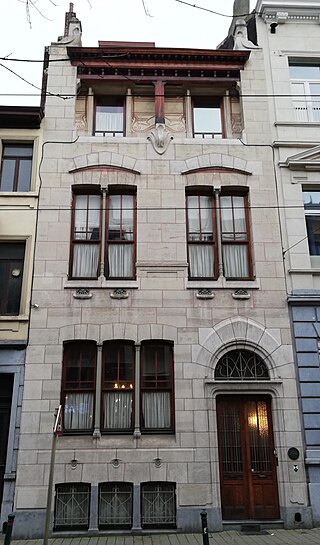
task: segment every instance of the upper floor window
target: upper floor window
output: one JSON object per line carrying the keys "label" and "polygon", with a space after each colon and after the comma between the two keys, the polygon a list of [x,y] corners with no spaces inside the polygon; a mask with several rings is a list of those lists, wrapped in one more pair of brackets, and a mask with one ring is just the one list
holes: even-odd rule
{"label": "upper floor window", "polygon": [[216,279],[221,269],[225,278],[234,280],[239,279],[252,279],[252,272],[250,253],[249,222],[248,211],[248,196],[235,193],[230,193],[223,191],[215,196],[210,192],[199,192],[187,194],[187,231],[189,274],[189,279]]}
{"label": "upper floor window", "polygon": [[311,256],[320,256],[320,190],[303,190],[303,197],[305,213],[307,231],[309,247],[309,251]]}
{"label": "upper floor window", "polygon": [[290,67],[290,74],[293,97],[295,112],[296,110],[296,121],[315,122],[320,122],[320,65],[300,65],[291,65]]}
{"label": "upper floor window", "polygon": [[222,138],[223,134],[222,128],[221,107],[220,99],[212,97],[193,97],[193,133],[195,138]]}
{"label": "upper floor window", "polygon": [[16,243],[6,242],[2,242],[0,245],[0,315],[19,315],[20,311],[20,306],[23,272],[25,248],[25,243],[23,242]]}
{"label": "upper floor window", "polygon": [[[135,195],[127,193],[123,190],[118,193],[108,194],[106,200],[106,211],[102,210],[102,199],[101,194],[74,194],[73,203],[71,246],[70,274],[71,278],[97,278],[102,270],[108,279],[134,278],[135,272],[135,234],[136,230],[135,211]],[[102,245],[103,236],[104,234],[105,245]]]}
{"label": "upper floor window", "polygon": [[3,147],[0,183],[0,192],[26,192],[30,190],[32,166],[33,147],[32,144],[5,144]]}
{"label": "upper floor window", "polygon": [[96,98],[95,117],[95,123],[94,132],[95,136],[111,136],[115,137],[124,135],[124,99],[120,97],[105,96]]}

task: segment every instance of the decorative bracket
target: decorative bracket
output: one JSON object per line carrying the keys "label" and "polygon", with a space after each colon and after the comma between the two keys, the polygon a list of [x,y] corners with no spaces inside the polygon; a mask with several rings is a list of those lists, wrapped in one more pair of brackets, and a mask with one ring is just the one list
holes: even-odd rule
{"label": "decorative bracket", "polygon": [[173,137],[167,130],[164,123],[156,123],[155,129],[153,130],[147,138],[150,140],[153,147],[156,152],[161,155],[165,153]]}
{"label": "decorative bracket", "polygon": [[78,288],[74,294],[73,292],[73,297],[76,299],[90,299],[92,298],[92,294],[89,289],[85,288]]}
{"label": "decorative bracket", "polygon": [[203,288],[204,289],[199,289],[197,293],[196,292],[196,297],[199,299],[212,299],[214,298],[214,294],[212,290],[211,289]]}
{"label": "decorative bracket", "polygon": [[243,289],[237,289],[232,293],[232,297],[235,299],[239,299],[244,300],[250,299],[251,295],[247,290]]}
{"label": "decorative bracket", "polygon": [[120,288],[116,288],[118,289],[114,289],[113,292],[110,293],[110,297],[113,299],[126,299],[130,296],[129,295],[126,289]]}

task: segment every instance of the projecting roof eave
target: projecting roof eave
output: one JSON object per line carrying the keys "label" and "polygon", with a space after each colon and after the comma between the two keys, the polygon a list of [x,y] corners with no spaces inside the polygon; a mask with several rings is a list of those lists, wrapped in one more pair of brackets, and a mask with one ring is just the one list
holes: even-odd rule
{"label": "projecting roof eave", "polygon": [[154,68],[164,63],[169,63],[173,67],[182,63],[191,67],[206,65],[211,65],[212,69],[227,65],[229,69],[243,69],[250,55],[250,50],[246,51],[195,49],[151,47],[105,46],[96,48],[76,47],[69,47],[67,51],[73,65],[77,65],[81,66],[85,65],[89,66],[91,62],[96,66],[101,62],[102,66],[107,58],[110,63],[115,64],[121,61],[122,67],[128,66],[128,69],[132,62],[150,63]]}
{"label": "projecting roof eave", "polygon": [[36,129],[40,128],[41,122],[44,115],[42,107],[24,106],[0,106],[0,128],[27,129]]}

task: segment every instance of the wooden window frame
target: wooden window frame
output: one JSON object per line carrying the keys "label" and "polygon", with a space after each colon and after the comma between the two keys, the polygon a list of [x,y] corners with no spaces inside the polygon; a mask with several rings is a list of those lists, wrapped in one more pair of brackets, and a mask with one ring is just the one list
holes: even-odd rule
{"label": "wooden window frame", "polygon": [[[4,143],[1,162],[0,183],[0,192],[2,191],[1,187],[3,168],[3,164],[6,159],[14,160],[15,162],[14,173],[13,177],[12,190],[7,192],[20,192],[18,186],[20,167],[20,160],[30,161],[31,165],[30,172],[29,189],[26,191],[30,191],[32,176],[33,148],[33,143],[25,142],[27,143],[18,142],[16,143]],[[32,151],[31,155],[6,155],[6,149],[9,148],[15,148],[13,147],[20,148],[30,148]]]}
{"label": "wooden window frame", "polygon": [[[93,133],[94,136],[113,137],[113,138],[122,137],[126,137],[126,97],[123,95],[118,96],[112,95],[96,95],[94,100]],[[100,106],[121,106],[123,110],[123,131],[99,131],[97,134],[96,127],[96,121],[97,107]]]}
{"label": "wooden window frame", "polygon": [[[62,415],[63,426],[64,434],[69,435],[92,434],[94,428],[95,416],[94,412],[96,392],[96,387],[97,351],[97,344],[93,341],[82,340],[72,341],[64,343],[62,372],[61,395],[61,404],[63,408]],[[80,429],[66,429],[64,423],[64,416],[65,398],[68,393],[91,393],[93,396],[93,406],[92,425],[90,428]],[[69,352],[73,350],[80,350],[80,356],[82,356],[84,349],[90,345],[94,350],[94,362],[93,373],[92,386],[88,387],[81,387],[81,378],[78,371],[78,387],[68,387],[66,377],[68,365],[67,364]],[[81,370],[81,364],[79,368]]]}
{"label": "wooden window frame", "polygon": [[[112,340],[103,342],[102,363],[101,392],[101,432],[104,434],[121,433],[125,434],[132,433],[134,428],[135,400],[135,347],[133,341],[119,340]],[[106,353],[109,347],[114,346],[118,353],[117,357],[118,369],[118,381],[122,382],[119,374],[120,370],[120,363],[119,356],[120,347],[129,345],[132,350],[132,371],[131,380],[132,388],[121,388],[121,391],[128,391],[132,392],[132,401],[131,424],[129,428],[104,428],[102,424],[103,420],[103,394],[109,392],[114,392],[115,388],[106,387],[104,377],[105,377],[106,361]]]}
{"label": "wooden window frame", "polygon": [[239,245],[246,246],[247,250],[248,268],[248,277],[229,277],[225,276],[226,280],[235,281],[239,280],[242,281],[244,280],[249,281],[254,279],[253,276],[252,251],[252,245],[250,229],[249,210],[249,196],[248,192],[235,190],[228,190],[228,188],[222,188],[220,197],[230,197],[232,200],[232,213],[233,225],[235,224],[233,198],[236,197],[243,197],[244,201],[245,224],[246,226],[246,240],[236,240],[235,233],[236,235],[237,231],[233,230],[233,240],[223,240],[222,223],[222,207],[220,204],[220,221],[221,243],[222,249],[224,245]]}
{"label": "wooden window frame", "polygon": [[[173,342],[162,340],[148,340],[141,343],[140,360],[140,424],[141,432],[145,434],[163,433],[174,433],[175,429],[174,393],[174,365]],[[143,356],[144,348],[148,346],[156,347],[161,345],[168,347],[170,351],[169,360],[169,371],[170,375],[169,377],[170,387],[155,387],[149,388],[143,385],[144,378],[143,369]],[[144,424],[142,399],[144,392],[161,392],[161,391],[170,393],[170,428],[146,428]],[[154,360],[155,370],[157,367],[157,361]],[[158,384],[158,379],[155,380]]]}
{"label": "wooden window frame", "polygon": [[[134,280],[136,277],[136,250],[137,216],[136,195],[136,191],[112,185],[106,199],[106,210],[105,239],[105,277],[109,280]],[[132,276],[128,277],[122,276],[110,276],[109,271],[108,249],[109,245],[113,245],[120,244],[131,245],[133,246],[132,259]],[[109,223],[110,201],[110,196],[120,196],[121,207],[120,218],[120,229],[121,237],[117,240],[109,239]],[[132,240],[126,240],[122,238],[123,227],[122,226],[122,209],[123,211],[122,200],[123,196],[133,196],[133,235]]]}
{"label": "wooden window frame", "polygon": [[[199,189],[198,191],[192,190],[186,192],[186,215],[187,245],[188,271],[190,281],[191,280],[216,280],[218,277],[218,251],[217,244],[216,221],[216,206],[214,194],[213,195],[212,190],[204,190]],[[199,226],[200,224],[200,237],[202,237],[201,224],[201,217],[200,213],[201,209],[200,202],[200,196],[210,197],[211,201],[212,211],[212,231],[213,241],[203,241],[205,240],[193,241],[189,240],[190,231],[189,230],[188,197],[198,197]],[[201,245],[212,246],[214,249],[214,275],[211,277],[199,277],[191,276],[190,259],[189,257],[190,253],[189,249],[191,245]]]}
{"label": "wooden window frame", "polygon": [[[197,138],[205,140],[210,140],[210,138],[207,138],[203,135],[211,135],[211,139],[214,140],[217,136],[221,138],[225,138],[225,120],[223,104],[223,98],[220,96],[217,97],[213,96],[202,96],[192,95],[192,132],[193,138]],[[221,128],[221,132],[195,132],[195,118],[194,113],[196,108],[201,108],[201,107],[205,108],[220,109]],[[200,138],[195,135],[202,135]],[[198,101],[199,105],[196,104]]]}
{"label": "wooden window frame", "polygon": [[[21,299],[23,284],[24,268],[26,253],[26,246],[25,242],[21,241],[14,241],[10,242],[4,241],[0,241],[0,247],[2,248],[6,246],[11,248],[14,246],[18,246],[23,247],[23,256],[14,258],[15,257],[0,257],[0,261],[5,264],[5,286],[1,285],[0,308],[0,315],[7,316],[19,316],[21,307]],[[8,311],[7,305],[8,303],[8,297],[10,288],[9,284],[11,263],[14,262],[18,262],[22,264],[18,267],[21,271],[20,275],[19,298],[19,303],[17,311],[13,313]],[[18,268],[16,265],[14,268]]]}

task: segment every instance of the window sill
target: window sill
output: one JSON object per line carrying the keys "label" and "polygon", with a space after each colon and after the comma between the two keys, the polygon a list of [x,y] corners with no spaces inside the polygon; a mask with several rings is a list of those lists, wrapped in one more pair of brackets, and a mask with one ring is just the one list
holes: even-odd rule
{"label": "window sill", "polygon": [[295,120],[297,121],[283,121],[275,122],[274,125],[277,126],[305,126],[320,127],[320,122],[316,121],[299,121]]}
{"label": "window sill", "polygon": [[229,289],[260,289],[260,281],[256,279],[257,280],[249,281],[245,280],[241,281],[236,281],[228,280],[223,277],[216,280],[186,280],[186,289]]}
{"label": "window sill", "polygon": [[3,198],[9,197],[20,198],[24,197],[23,198],[29,197],[32,198],[38,197],[38,193],[34,191],[23,192],[15,191],[9,191],[3,192],[5,191],[0,191],[0,197]]}
{"label": "window sill", "polygon": [[16,321],[22,322],[30,320],[28,319],[30,318],[26,315],[19,315],[15,316],[9,315],[8,316],[4,315],[0,315],[0,321],[13,322],[18,322]]}
{"label": "window sill", "polygon": [[65,280],[63,286],[64,289],[82,289],[80,288],[89,289],[115,289],[119,288],[126,289],[139,289],[139,282],[136,280],[107,280],[103,277],[99,277],[98,279],[86,280]]}

